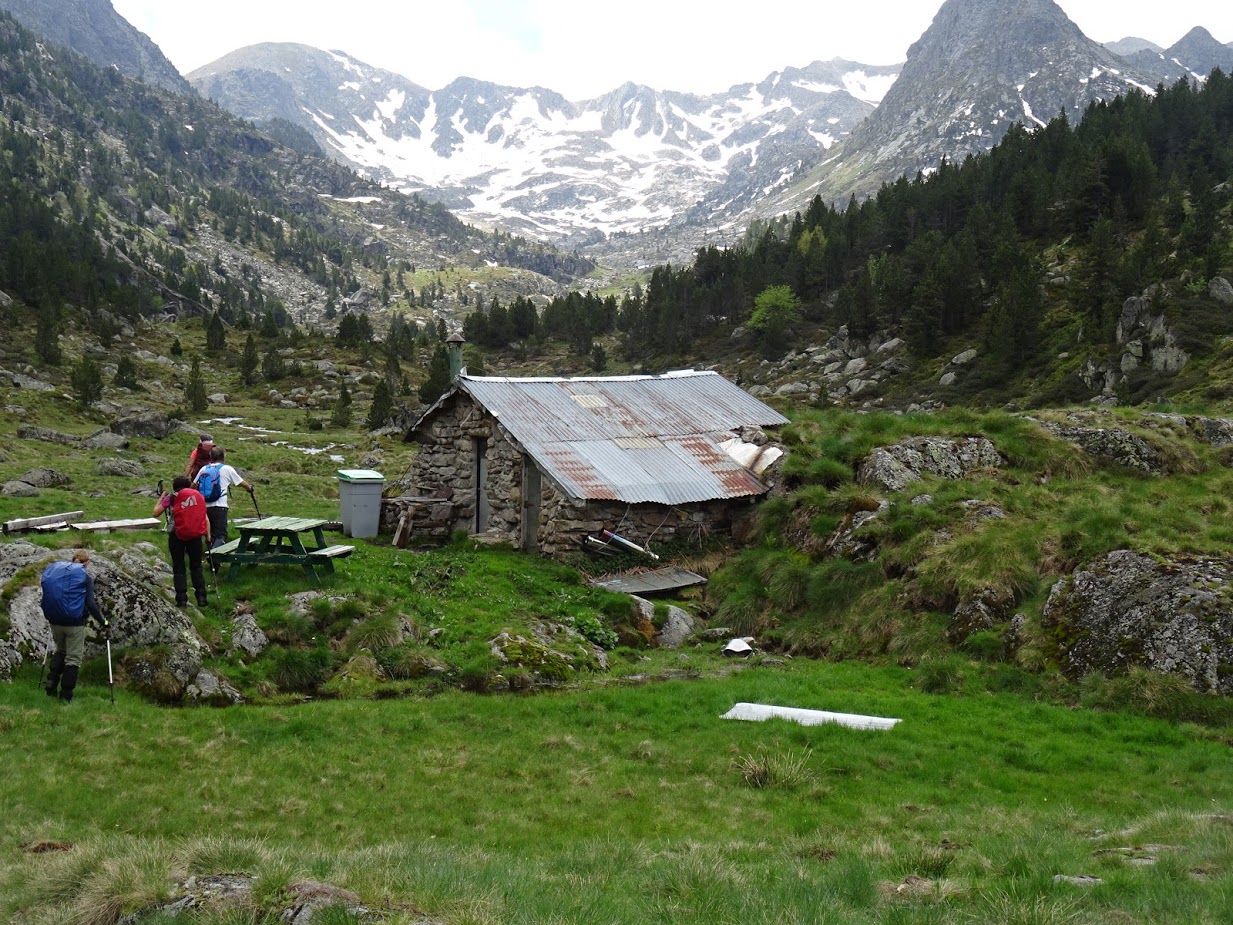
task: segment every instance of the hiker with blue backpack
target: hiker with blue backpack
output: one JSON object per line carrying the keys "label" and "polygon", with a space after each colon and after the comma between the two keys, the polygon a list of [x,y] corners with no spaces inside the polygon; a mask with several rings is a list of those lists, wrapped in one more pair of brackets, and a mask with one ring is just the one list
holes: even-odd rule
{"label": "hiker with blue backpack", "polygon": [[50,670],[45,689],[48,696],[57,697],[65,704],[72,701],[84,652],[87,615],[94,619],[103,635],[109,638],[109,625],[96,600],[93,580],[84,567],[90,562],[87,550],[76,550],[70,562],[56,561],[46,567],[41,575],[42,610],[50,625],[55,648],[50,663]]}
{"label": "hiker with blue backpack", "polygon": [[168,546],[172,565],[174,589],[177,607],[187,607],[188,576],[186,572],[186,558],[198,606],[203,608],[208,602],[206,585],[203,569],[203,542],[208,545],[210,541],[210,528],[205,501],[201,493],[193,488],[188,477],[180,474],[172,482],[173,493],[161,495],[154,507],[153,516],[167,515]]}
{"label": "hiker with blue backpack", "polygon": [[213,540],[209,548],[212,549],[227,542],[228,538],[229,492],[230,488],[238,485],[253,495],[254,489],[238,472],[235,468],[225,463],[225,450],[216,444],[211,451],[211,462],[198,473],[195,485],[205,499]]}

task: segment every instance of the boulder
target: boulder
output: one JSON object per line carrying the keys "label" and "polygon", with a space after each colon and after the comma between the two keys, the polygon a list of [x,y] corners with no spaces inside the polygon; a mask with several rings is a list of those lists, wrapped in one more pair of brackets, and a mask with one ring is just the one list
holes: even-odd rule
{"label": "boulder", "polygon": [[857,479],[861,484],[875,486],[889,492],[896,492],[917,481],[927,474],[949,479],[963,478],[980,469],[1001,467],[1002,459],[993,443],[984,437],[951,438],[929,437],[915,437],[891,446],[878,448],[858,467]]}
{"label": "boulder", "polygon": [[[655,628],[655,641],[660,648],[677,649],[693,636],[698,627],[698,623],[693,616],[679,607],[667,605],[667,614],[661,625]],[[655,605],[650,601],[635,595],[631,596],[640,613],[651,626],[655,626]]]}
{"label": "boulder", "polygon": [[1047,431],[1078,446],[1088,455],[1113,462],[1128,468],[1154,475],[1161,475],[1168,469],[1159,452],[1144,439],[1123,429],[1114,427],[1108,428],[1045,421],[1040,424]]}
{"label": "boulder", "polygon": [[25,482],[38,488],[66,488],[72,485],[71,478],[56,470],[44,467],[38,467],[27,472],[20,477],[20,481]]}
{"label": "boulder", "polygon": [[0,496],[11,497],[38,497],[40,493],[38,488],[23,481],[17,480],[5,481],[0,488]]}
{"label": "boulder", "polygon": [[235,705],[243,702],[243,697],[226,678],[208,669],[198,671],[192,683],[188,685],[185,696],[188,702],[219,706]]}
{"label": "boulder", "polygon": [[1141,553],[1123,549],[1107,554],[1053,585],[1041,618],[1047,636],[1055,641],[1063,672],[1075,679],[1092,672],[1113,676],[1135,666],[1184,677],[1199,691],[1233,695],[1233,602],[1229,593],[1233,586],[1233,562],[1222,558],[1190,558],[1159,561]]}
{"label": "boulder", "polygon": [[1217,276],[1210,281],[1208,289],[1209,296],[1223,305],[1229,306],[1233,306],[1233,284],[1223,277]]}
{"label": "boulder", "polygon": [[145,476],[145,470],[138,461],[114,458],[100,459],[97,465],[97,472],[102,476],[129,478],[139,478]]}
{"label": "boulder", "polygon": [[[116,561],[96,552],[87,568],[94,580],[98,601],[110,620],[113,649],[140,650],[158,649],[162,670],[184,691],[200,669],[205,645],[197,635],[189,616],[175,607],[160,590],[124,570]],[[70,559],[74,550],[51,550],[19,540],[0,545],[0,593],[9,599],[10,634],[0,645],[15,647],[27,657],[40,660],[51,644],[50,635],[41,610],[41,590],[37,583],[43,566],[53,561]],[[87,638],[87,657],[100,654],[102,647],[91,631]],[[10,586],[19,572],[23,577],[20,586]]]}
{"label": "boulder", "polygon": [[162,440],[181,430],[182,423],[162,412],[149,411],[115,420],[110,426],[111,431],[126,436]]}
{"label": "boulder", "polygon": [[7,380],[16,388],[40,392],[54,392],[56,387],[48,383],[23,374],[15,373],[8,370],[0,369],[0,380]]}
{"label": "boulder", "polygon": [[269,641],[251,613],[239,613],[234,618],[230,645],[227,654],[231,654],[241,649],[251,657],[257,657],[268,647]]}
{"label": "boulder", "polygon": [[1218,419],[1195,416],[1184,420],[1201,441],[1217,449],[1221,449],[1233,446],[1233,420],[1222,418]]}
{"label": "boulder", "polygon": [[20,425],[17,431],[17,436],[22,439],[35,440],[63,445],[73,445],[77,443],[79,438],[72,435],[62,433],[46,428],[30,425]]}
{"label": "boulder", "polygon": [[130,441],[128,437],[108,430],[100,430],[84,440],[82,445],[88,449],[105,450],[123,450],[129,447]]}

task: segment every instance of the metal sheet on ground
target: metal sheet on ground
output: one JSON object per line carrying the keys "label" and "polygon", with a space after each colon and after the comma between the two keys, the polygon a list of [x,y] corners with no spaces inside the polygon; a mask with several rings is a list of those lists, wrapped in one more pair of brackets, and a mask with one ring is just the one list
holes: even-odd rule
{"label": "metal sheet on ground", "polygon": [[591,580],[592,586],[615,592],[642,595],[664,592],[707,583],[707,579],[701,576],[683,569],[670,567],[629,575]]}
{"label": "metal sheet on ground", "polygon": [[897,718],[887,718],[786,707],[747,703],[738,703],[720,718],[753,721],[764,721],[774,718],[780,718],[807,726],[829,724],[836,724],[855,729],[866,730],[889,730],[902,721]]}

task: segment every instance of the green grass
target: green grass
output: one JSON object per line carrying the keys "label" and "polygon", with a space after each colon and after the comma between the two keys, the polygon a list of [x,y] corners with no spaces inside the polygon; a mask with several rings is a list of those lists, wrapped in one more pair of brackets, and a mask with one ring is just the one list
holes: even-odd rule
{"label": "green grass", "polygon": [[[0,912],[31,922],[65,921],[85,900],[123,914],[171,893],[171,874],[246,872],[276,883],[309,876],[350,888],[372,903],[413,903],[447,922],[933,922],[1014,921],[1215,923],[1228,913],[1233,872],[1233,777],[1227,774],[1228,745],[1203,730],[1129,715],[1049,707],[1012,694],[930,695],[913,689],[915,671],[801,663],[789,668],[754,667],[729,677],[493,698],[453,692],[426,699],[322,702],[289,708],[171,711],[151,707],[123,691],[112,709],[102,688],[88,687],[68,710],[47,701],[28,678],[0,690],[0,873]],[[741,700],[902,717],[890,733],[719,721],[718,715]],[[1164,844],[1155,867],[1135,867],[1107,849],[1138,849]],[[61,856],[24,854],[18,846],[52,838],[78,845]],[[1099,875],[1107,884],[1086,890],[1052,882],[1054,874]],[[924,895],[896,890],[910,876],[934,881]]]}
{"label": "green grass", "polygon": [[[1228,525],[1233,476],[1221,452],[1199,443],[1185,428],[1145,416],[1142,410],[1118,409],[1098,425],[1124,428],[1152,443],[1165,463],[1166,475],[1146,476],[1085,455],[1076,446],[1050,436],[1027,418],[954,409],[932,415],[857,414],[840,411],[799,413],[784,437],[791,450],[784,471],[788,492],[760,508],[761,544],[736,556],[714,577],[707,594],[717,618],[745,632],[759,632],[790,651],[846,657],[888,656],[912,664],[946,647],[942,629],[958,603],[987,595],[1028,618],[1035,626],[1053,582],[1093,559],[1120,548],[1161,556],[1226,554],[1233,535]],[[848,516],[877,509],[881,492],[855,483],[856,466],[875,448],[915,435],[988,436],[1006,461],[1004,467],[954,481],[930,477],[885,496],[891,507],[863,526],[857,535],[877,550],[868,563],[827,558],[826,539]],[[995,505],[1006,515],[998,520],[971,516],[971,503]],[[1019,663],[1039,669],[1042,649],[1027,646]]]}

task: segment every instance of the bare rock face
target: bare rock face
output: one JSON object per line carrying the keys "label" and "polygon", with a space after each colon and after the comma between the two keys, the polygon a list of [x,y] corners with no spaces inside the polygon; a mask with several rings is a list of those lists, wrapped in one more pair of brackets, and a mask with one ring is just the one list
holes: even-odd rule
{"label": "bare rock face", "polygon": [[993,443],[984,437],[953,438],[927,437],[915,437],[891,446],[877,448],[858,469],[857,480],[862,484],[877,487],[889,492],[899,491],[928,474],[950,479],[963,478],[980,469],[1001,467],[1002,459]]}
{"label": "bare rock face", "polygon": [[1233,694],[1233,561],[1225,559],[1198,558],[1161,562],[1135,551],[1114,551],[1055,583],[1044,609],[1041,622],[1048,636],[1055,640],[1064,672],[1075,679],[1094,671],[1112,676],[1136,666],[1187,678],[1198,691]]}

